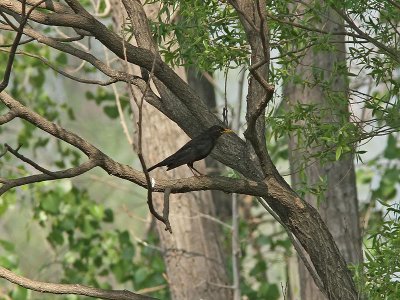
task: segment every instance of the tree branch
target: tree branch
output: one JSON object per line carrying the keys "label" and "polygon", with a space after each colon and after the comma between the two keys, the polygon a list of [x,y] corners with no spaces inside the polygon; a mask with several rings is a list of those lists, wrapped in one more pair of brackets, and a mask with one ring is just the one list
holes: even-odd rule
{"label": "tree branch", "polygon": [[[128,43],[126,45],[126,54],[128,62],[141,66],[150,72],[155,61],[154,75],[162,81],[180,100],[192,113],[200,123],[209,126],[217,123],[217,117],[210,113],[207,107],[204,103],[182,79],[165,63],[160,58],[155,56],[151,51],[143,48],[136,47]],[[30,19],[36,22],[47,25],[73,27],[85,30],[89,32],[109,49],[116,54],[119,58],[124,59],[123,43],[121,37],[111,31],[104,25],[93,17],[85,17],[81,15],[65,14],[54,13],[48,14],[36,11],[31,15]],[[21,8],[19,2],[13,1],[8,2],[0,2],[0,6],[7,10],[20,14]],[[51,46],[61,51],[66,51],[57,47]]]}
{"label": "tree branch", "polygon": [[43,293],[62,294],[72,294],[86,296],[96,298],[112,300],[150,300],[155,298],[147,296],[134,293],[127,290],[107,290],[96,288],[86,286],[78,284],[62,284],[43,282],[32,280],[22,276],[17,275],[9,270],[0,266],[0,277],[20,286],[28,289]]}
{"label": "tree branch", "polygon": [[16,149],[14,149],[7,144],[5,144],[5,149],[21,160],[29,164],[36,169],[41,172],[50,176],[56,176],[54,173],[40,166],[36,163],[28,158],[18,153],[19,150],[21,146],[20,146]]}
{"label": "tree branch", "polygon": [[3,184],[0,188],[0,196],[12,188],[29,184],[34,183],[53,180],[66,178],[70,178],[78,176],[92,169],[97,166],[96,162],[93,160],[89,160],[79,166],[64,170],[60,171],[51,172],[47,170],[47,173],[31,175],[30,176],[22,177],[14,179],[2,179],[1,182]]}
{"label": "tree branch", "polygon": [[[19,55],[23,55],[38,59],[39,60],[46,65],[61,75],[74,81],[86,84],[92,84],[97,85],[106,86],[119,81],[118,79],[114,78],[112,78],[106,81],[94,80],[92,80],[84,78],[80,78],[70,74],[58,68],[48,61],[42,57],[38,55],[33,54],[23,51],[18,51],[14,54]],[[0,51],[7,52],[9,53],[11,51],[0,49]],[[126,73],[126,77],[130,77]]]}
{"label": "tree branch", "polygon": [[16,117],[16,116],[15,112],[11,110],[12,111],[10,111],[5,114],[1,116],[0,117],[0,125],[4,124],[11,121],[12,120]]}
{"label": "tree branch", "polygon": [[[37,3],[37,4],[33,6],[26,12],[25,7],[25,0],[22,0],[21,5],[21,12],[22,20],[17,30],[17,33],[13,43],[10,50],[10,55],[9,55],[5,71],[2,82],[0,84],[0,92],[2,92],[8,85],[15,56],[16,51],[18,46],[20,43],[21,38],[23,34],[23,29],[26,24],[28,20],[30,15],[38,5],[39,5],[46,0],[42,0]],[[10,21],[10,26],[12,26],[12,24]]]}
{"label": "tree branch", "polygon": [[[248,125],[245,134],[246,139],[250,142],[259,160],[261,168],[265,176],[270,176],[277,173],[266,148],[265,133],[265,121],[263,117],[266,106],[272,98],[274,93],[274,86],[267,82],[269,70],[270,57],[269,44],[269,33],[265,17],[265,1],[261,0],[254,1],[250,0],[239,1],[235,0],[231,0],[230,2],[238,12],[251,48],[251,65],[249,69],[251,75],[247,100],[247,111],[246,118]],[[250,22],[243,15],[252,16],[252,23],[254,23],[256,28],[249,26]]]}
{"label": "tree branch", "polygon": [[385,52],[395,60],[399,63],[400,63],[400,56],[398,52],[393,50],[369,35],[362,31],[347,14],[340,9],[334,6],[331,6],[334,11],[347,22],[352,29],[358,33],[361,37],[377,47],[379,49],[384,51]]}
{"label": "tree branch", "polygon": [[297,253],[309,272],[315,283],[322,293],[326,296],[327,296],[327,294],[324,286],[320,278],[313,267],[310,264],[307,258],[301,245],[296,239],[286,224],[282,222],[282,221],[278,215],[273,211],[265,201],[263,198],[257,197],[258,202],[268,211],[271,215],[285,230],[286,231],[289,238]]}
{"label": "tree branch", "polygon": [[[8,107],[15,112],[17,116],[31,123],[37,127],[79,149],[89,157],[89,161],[91,168],[98,166],[105,170],[108,174],[133,182],[147,189],[147,182],[143,173],[134,169],[129,166],[118,163],[113,160],[94,146],[79,136],[47,120],[29,109],[3,91],[0,95],[1,101]],[[182,179],[166,180],[156,179],[154,184],[153,191],[158,192],[163,192],[169,187],[172,193],[183,193],[191,191],[208,190],[210,189],[228,192],[243,193],[260,196],[265,196],[268,192],[268,188],[265,183],[242,179],[236,179],[225,177],[200,176]],[[8,189],[15,186],[30,183],[54,179],[51,175],[44,174],[26,177],[20,182],[13,181],[13,186],[6,188]],[[65,174],[54,171],[53,175],[60,178],[73,177],[77,171],[73,168],[68,170],[59,172],[68,172]]]}

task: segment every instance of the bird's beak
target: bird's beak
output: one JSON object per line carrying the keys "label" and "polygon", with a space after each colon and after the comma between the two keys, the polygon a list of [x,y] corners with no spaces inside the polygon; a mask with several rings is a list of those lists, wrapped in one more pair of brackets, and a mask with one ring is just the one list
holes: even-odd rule
{"label": "bird's beak", "polygon": [[224,133],[233,133],[234,131],[228,128],[225,128],[223,132]]}

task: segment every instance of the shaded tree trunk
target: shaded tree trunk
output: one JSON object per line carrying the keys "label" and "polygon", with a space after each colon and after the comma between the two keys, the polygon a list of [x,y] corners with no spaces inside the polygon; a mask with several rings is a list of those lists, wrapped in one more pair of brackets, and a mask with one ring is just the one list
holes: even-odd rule
{"label": "shaded tree trunk", "polygon": [[[170,195],[170,212],[169,219],[174,234],[165,231],[165,225],[160,222],[156,222],[167,271],[167,277],[172,299],[230,299],[232,295],[232,290],[223,286],[230,286],[225,264],[226,259],[219,241],[221,237],[219,225],[203,215],[216,215],[211,191],[204,191]],[[189,138],[178,126],[145,101],[143,108],[143,152],[148,166],[155,164],[181,147]],[[149,49],[157,53],[156,47],[153,43],[148,26],[145,13],[140,2],[124,0],[123,3],[132,22],[137,44],[141,47]],[[151,173],[152,178],[179,178],[193,176],[185,165],[171,171],[167,172],[160,168]],[[153,202],[156,210],[161,214],[163,207],[163,194],[153,192]],[[162,99],[166,101],[171,96],[161,83],[156,80],[155,84]],[[196,163],[196,168],[204,172],[205,164],[204,161]],[[147,5],[146,8],[150,18],[156,6]],[[186,77],[182,69],[176,72],[182,77]],[[120,6],[116,2],[114,7],[117,11]],[[124,14],[120,12],[116,16]]]}
{"label": "shaded tree trunk", "polygon": [[[211,111],[218,113],[217,108],[216,98],[214,86],[197,70],[193,67],[189,67],[186,71],[187,71],[187,77],[188,83],[205,102]],[[231,217],[232,212],[232,208],[231,203],[232,203],[232,199],[231,195],[218,191],[211,191],[214,204],[216,211],[216,215],[220,218],[226,220]],[[220,166],[222,165],[219,162],[208,156],[205,160],[208,175],[220,175],[225,168]]]}
{"label": "shaded tree trunk", "polygon": [[[211,191],[170,195],[170,219],[173,235],[166,231],[163,223],[157,221],[157,227],[164,252],[164,259],[166,264],[168,280],[173,299],[231,299],[231,289],[223,288],[217,285],[229,285],[225,264],[225,257],[220,243],[221,235],[218,224],[202,215],[215,215]],[[173,152],[187,141],[188,137],[174,124],[150,105],[146,105],[144,115],[146,122],[144,130],[144,151],[147,155],[147,161],[155,163]],[[176,178],[192,176],[192,174],[186,166],[182,166],[167,173],[160,169],[151,173],[152,177],[159,178],[167,177]],[[162,211],[163,195],[159,193],[153,193],[153,199],[157,210]],[[204,170],[205,163],[196,163],[200,170]]]}
{"label": "shaded tree trunk", "polygon": [[[301,143],[301,137],[294,135],[290,135],[289,156],[292,174],[292,185],[295,189],[305,182],[309,186],[317,185],[321,178],[327,178],[327,189],[323,194],[325,199],[318,206],[316,197],[309,193],[304,197],[308,202],[317,208],[331,233],[347,263],[356,264],[362,262],[361,241],[359,222],[358,205],[353,158],[351,155],[346,155],[340,160],[322,165],[317,161],[311,161],[307,158],[321,149],[313,147],[307,148]],[[295,69],[295,74],[299,75],[304,81],[314,82],[313,70],[322,70],[324,80],[330,82],[329,91],[318,85],[311,87],[288,81],[284,86],[284,97],[289,101],[289,105],[294,107],[297,103],[308,104],[316,104],[321,111],[322,121],[332,123],[338,122],[338,118],[348,114],[347,100],[340,103],[332,101],[332,94],[339,94],[344,98],[348,93],[348,82],[345,75],[338,75],[335,70],[337,66],[346,64],[344,35],[335,35],[330,38],[336,47],[336,51],[319,51],[312,47],[307,50],[305,55]],[[300,262],[299,268],[301,291],[301,299],[308,300],[325,299],[314,283],[304,264]],[[331,32],[345,31],[340,18],[332,11],[328,10],[329,16],[321,21],[324,25],[324,30]],[[305,170],[302,177],[300,170]]]}

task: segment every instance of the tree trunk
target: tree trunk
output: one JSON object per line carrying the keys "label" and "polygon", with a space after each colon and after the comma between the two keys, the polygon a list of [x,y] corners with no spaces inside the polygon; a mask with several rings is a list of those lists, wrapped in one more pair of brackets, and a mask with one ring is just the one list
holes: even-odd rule
{"label": "tree trunk", "polygon": [[[313,264],[328,294],[331,299],[359,299],[349,271],[346,267],[345,262],[325,224],[316,210],[309,204],[298,197],[277,172],[271,162],[266,149],[259,149],[258,159],[252,154],[251,147],[237,136],[232,135],[220,139],[216,148],[212,155],[220,161],[230,167],[243,174],[246,178],[264,182],[268,186],[265,196],[266,201],[293,233],[310,256]],[[156,63],[153,80],[158,90],[163,96],[162,101],[153,100],[152,98],[146,99],[169,118],[177,123],[190,135],[198,133],[200,128],[216,124],[218,120],[199,99],[183,82],[173,71],[158,59],[153,57],[149,53],[138,48],[127,46],[127,52],[128,60],[150,71]],[[108,32],[101,24],[96,24],[96,31],[88,26],[80,26],[91,32],[112,51],[122,58],[123,50],[121,43],[109,43],[117,37]],[[248,0],[245,7],[236,5],[241,12],[249,16],[256,16],[255,7],[251,8],[252,1]],[[245,18],[241,21],[246,24],[245,29],[253,38],[259,35],[253,27],[247,24]],[[246,99],[263,101],[256,97],[257,91],[251,91]],[[136,12],[132,12],[131,20],[136,21],[142,20]],[[123,0],[125,6],[138,4],[140,2]],[[259,134],[257,143],[261,145],[265,135]],[[265,178],[260,167],[260,162],[269,176]],[[254,102],[252,113],[257,113],[257,104]],[[253,40],[252,44],[256,51],[258,42]],[[132,26],[134,30],[141,27]],[[252,90],[255,85],[249,84]],[[155,126],[152,122],[146,123]],[[220,299],[230,299],[222,297]]]}
{"label": "tree trunk", "polygon": [[[215,90],[212,84],[193,67],[189,67],[187,70],[187,77],[188,83],[195,91],[198,96],[203,99],[211,111],[217,113],[217,105],[216,101]],[[232,199],[231,195],[225,193],[220,191],[215,191],[211,191],[214,204],[216,212],[216,216],[224,221],[229,219],[232,214]],[[208,175],[220,175],[225,168],[217,161],[211,157],[207,157],[205,160]]]}
{"label": "tree trunk", "polygon": [[[218,224],[203,216],[208,215],[215,216],[215,210],[210,191],[204,191],[181,194],[170,194],[170,211],[169,218],[173,234],[166,231],[163,223],[157,221],[157,228],[160,238],[161,246],[164,251],[164,260],[166,265],[168,281],[172,299],[230,299],[232,295],[232,290],[225,287],[230,285],[225,264],[226,259],[220,246],[221,235]],[[186,135],[178,126],[145,101],[143,108],[143,153],[148,167],[160,161],[180,148],[189,139]],[[141,47],[149,49],[157,53],[156,47],[153,43],[148,26],[145,13],[140,2],[132,1],[122,1],[132,21],[137,44]],[[185,165],[171,171],[167,172],[160,168],[152,171],[151,178],[178,178],[194,176]],[[153,201],[155,209],[161,214],[163,207],[163,194],[153,192]],[[170,95],[160,82],[155,82],[162,99],[166,101]],[[196,168],[204,172],[205,166],[204,161],[196,163]],[[151,9],[158,6],[147,5],[146,9]],[[177,73],[184,77],[184,73],[182,69]],[[149,15],[156,11],[148,11]]]}
{"label": "tree trunk", "polygon": [[[320,150],[316,147],[305,148],[297,135],[291,135],[289,148],[292,179],[292,186],[296,189],[305,178],[307,186],[317,185],[321,177],[327,179],[327,187],[322,202],[318,207],[316,197],[308,192],[304,199],[317,208],[328,227],[340,251],[347,263],[356,264],[362,262],[361,239],[359,224],[358,203],[353,159],[352,155],[345,155],[341,160],[322,165],[317,161],[305,161],[305,158]],[[303,80],[313,82],[313,68],[323,70],[324,80],[331,82],[329,87],[330,93],[340,93],[341,97],[348,95],[348,82],[345,75],[338,75],[334,68],[339,64],[346,65],[344,35],[335,35],[330,38],[338,50],[334,51],[318,51],[313,47],[309,48],[295,69],[295,74],[300,75]],[[288,81],[284,86],[284,97],[288,100],[290,107],[298,103],[307,104],[316,104],[318,108],[331,112],[322,116],[324,122],[337,122],[337,117],[348,113],[347,100],[343,100],[339,105],[330,101],[327,90],[318,85],[311,87]],[[315,284],[304,264],[300,262],[299,268],[301,291],[301,299],[308,300],[325,299]],[[324,25],[324,30],[331,32],[345,31],[342,21],[331,9],[327,18],[321,21]],[[299,169],[304,170],[304,178],[301,178]],[[304,162],[306,166],[302,168]]]}
{"label": "tree trunk", "polygon": [[[167,268],[168,281],[173,299],[231,299],[231,289],[220,287],[229,285],[225,264],[225,259],[220,242],[222,236],[219,230],[219,225],[203,215],[215,215],[214,207],[210,191],[170,195],[170,222],[173,231],[173,235],[166,231],[163,223],[157,221],[157,227],[160,237],[162,247],[165,251],[164,258]],[[146,121],[144,129],[144,151],[147,155],[146,159],[150,163],[155,163],[175,151],[189,139],[177,126],[150,105],[146,105],[144,117]],[[186,166],[182,166],[167,173],[160,169],[152,172],[152,177],[157,178],[169,177],[177,178],[193,176]],[[163,205],[163,195],[159,193],[154,193],[153,198],[156,209],[161,213]],[[204,162],[198,162],[196,167],[203,171],[205,166]]]}

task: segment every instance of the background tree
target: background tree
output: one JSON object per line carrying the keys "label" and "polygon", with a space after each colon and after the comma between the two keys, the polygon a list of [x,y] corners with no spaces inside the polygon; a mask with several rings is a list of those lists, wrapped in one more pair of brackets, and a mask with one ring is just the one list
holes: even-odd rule
{"label": "background tree", "polygon": [[[346,154],[340,160],[327,162],[317,159],[320,152],[335,154],[335,149],[324,148],[317,142],[312,142],[300,129],[291,133],[289,146],[291,169],[292,186],[302,193],[307,201],[319,210],[324,221],[327,225],[347,263],[355,265],[362,261],[360,224],[353,155]],[[345,35],[334,35],[345,31],[341,18],[331,9],[327,7],[317,23],[312,25],[318,28],[322,28],[333,35],[327,42],[332,46],[328,49],[312,46],[297,54],[298,58],[293,64],[293,69],[288,68],[289,74],[284,84],[283,96],[288,103],[287,107],[293,112],[315,106],[314,114],[319,116],[315,121],[321,125],[328,124],[339,132],[342,126],[349,123],[349,108],[347,95],[349,95],[346,62]],[[299,269],[302,299],[323,299],[324,297],[319,291],[305,267],[300,260]],[[309,5],[305,3],[304,7],[296,7],[294,13],[301,15],[304,20],[311,17],[307,9]],[[287,51],[298,51],[303,46],[292,44]],[[297,125],[301,128],[308,127],[302,119]],[[304,40],[315,38],[315,34],[310,36],[305,33]]]}

